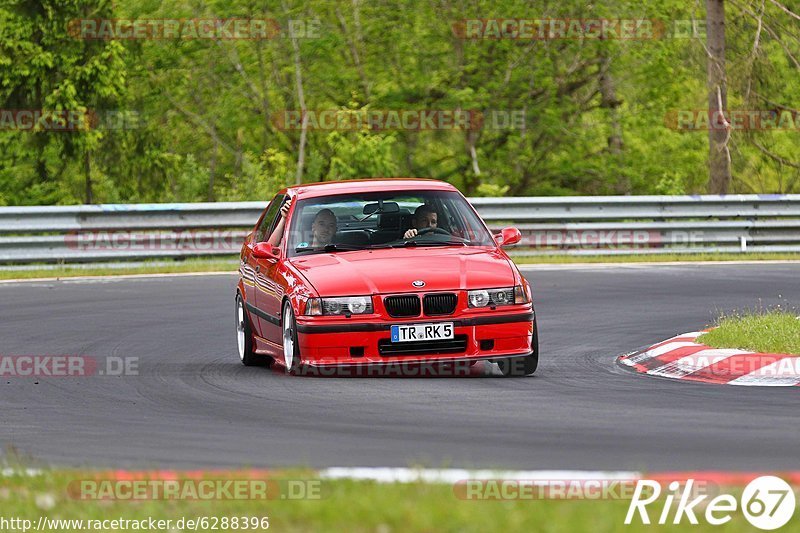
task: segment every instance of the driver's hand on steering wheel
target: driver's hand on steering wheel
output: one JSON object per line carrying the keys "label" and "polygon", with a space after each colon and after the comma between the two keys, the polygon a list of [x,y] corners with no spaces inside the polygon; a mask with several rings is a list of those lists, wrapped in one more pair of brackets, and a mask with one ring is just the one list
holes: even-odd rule
{"label": "driver's hand on steering wheel", "polygon": [[412,228],[408,230],[404,234],[403,238],[406,239],[410,239],[418,235],[418,231],[416,228]]}

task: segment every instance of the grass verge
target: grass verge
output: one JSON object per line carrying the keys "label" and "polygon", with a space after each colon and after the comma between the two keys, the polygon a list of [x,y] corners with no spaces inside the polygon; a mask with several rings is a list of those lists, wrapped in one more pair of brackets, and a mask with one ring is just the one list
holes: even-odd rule
{"label": "grass verge", "polygon": [[800,261],[800,253],[708,253],[686,254],[645,254],[605,255],[560,255],[538,256],[517,256],[511,257],[516,264],[543,264],[580,263],[634,263],[651,262],[655,263],[666,262],[694,262],[717,261],[721,262],[736,261],[784,261],[789,260]]}
{"label": "grass verge", "polygon": [[747,314],[735,314],[721,317],[717,322],[717,327],[711,331],[698,337],[698,342],[717,348],[728,348],[767,353],[781,353],[792,354],[800,356],[800,320],[795,312],[788,312],[781,310],[771,310]]}
{"label": "grass verge", "polygon": [[60,265],[48,268],[32,268],[24,270],[0,270],[0,280],[46,278],[63,278],[83,276],[102,276],[170,273],[195,273],[224,271],[235,273],[237,269],[237,262],[229,260],[213,260],[192,259],[181,261],[157,262],[145,262],[128,265],[121,264],[113,265],[83,266],[79,265]]}
{"label": "grass verge", "polygon": [[[466,532],[546,531],[555,533],[580,531],[605,532],[685,531],[687,521],[679,525],[643,525],[636,520],[633,525],[624,525],[629,500],[530,500],[482,501],[459,499],[450,484],[388,483],[342,480],[322,480],[318,499],[218,500],[192,501],[184,499],[157,500],[145,499],[137,501],[78,499],[71,487],[85,479],[103,479],[101,474],[69,470],[54,470],[30,477],[14,474],[0,477],[0,518],[30,520],[34,530],[40,518],[84,521],[101,520],[125,519],[132,520],[173,520],[171,531],[192,530],[186,527],[179,529],[175,525],[179,519],[206,519],[209,526],[217,521],[217,530],[234,530],[232,526],[221,528],[223,517],[267,517],[270,531],[322,531],[389,532],[441,531]],[[742,532],[751,530],[741,511],[737,511],[730,522],[721,527],[709,526],[702,517],[700,525],[691,526],[692,531]],[[311,480],[315,473],[308,471],[274,473],[270,479],[284,485],[293,480]],[[79,524],[63,524],[44,529],[55,532],[80,530]],[[664,501],[652,504],[648,509],[652,520],[658,520]],[[267,529],[259,525],[249,531],[262,531]],[[199,527],[199,531],[210,531],[210,527]],[[676,509],[673,504],[669,522]],[[100,531],[116,530],[107,526]]]}

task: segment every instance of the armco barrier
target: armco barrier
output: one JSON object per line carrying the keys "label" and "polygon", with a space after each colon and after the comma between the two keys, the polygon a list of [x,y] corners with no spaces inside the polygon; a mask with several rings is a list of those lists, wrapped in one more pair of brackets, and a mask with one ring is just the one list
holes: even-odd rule
{"label": "armco barrier", "polygon": [[[509,251],[513,255],[571,254],[576,255],[655,253],[739,252],[800,252],[800,195],[706,195],[698,196],[523,197],[505,198],[470,198],[471,202],[493,231],[509,224],[517,227],[523,232],[523,241]],[[256,222],[266,202],[83,205],[79,206],[0,207],[0,263],[75,262],[227,255],[238,254],[243,238]]]}

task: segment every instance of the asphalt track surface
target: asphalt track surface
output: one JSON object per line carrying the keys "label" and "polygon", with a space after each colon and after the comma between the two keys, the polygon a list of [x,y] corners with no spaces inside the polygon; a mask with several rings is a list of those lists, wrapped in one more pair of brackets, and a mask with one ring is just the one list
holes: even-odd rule
{"label": "asphalt track surface", "polygon": [[153,467],[406,466],[498,467],[531,469],[740,470],[800,469],[800,391],[796,388],[731,387],[670,381],[627,373],[614,364],[615,355],[709,324],[718,312],[762,305],[796,305],[800,299],[800,265],[687,266],[553,267],[523,270],[533,285],[540,330],[541,365],[534,377],[509,379],[499,377],[415,379],[361,378],[286,378],[263,368],[244,368],[236,358],[233,316],[235,275],[0,284],[0,354],[74,354],[139,358],[139,375],[120,377],[3,378],[0,387],[0,444],[54,465],[145,468]]}

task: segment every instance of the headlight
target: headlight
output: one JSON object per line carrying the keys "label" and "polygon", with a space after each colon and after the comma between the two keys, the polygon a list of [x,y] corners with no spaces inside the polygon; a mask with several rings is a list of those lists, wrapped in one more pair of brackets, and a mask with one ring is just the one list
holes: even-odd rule
{"label": "headlight", "polygon": [[473,291],[468,291],[468,297],[469,307],[484,307],[488,305],[490,301],[490,296],[488,291],[484,290],[477,290]]}
{"label": "headlight", "polygon": [[515,287],[491,289],[485,289],[468,291],[468,305],[472,308],[490,307],[507,305],[528,303],[528,298],[522,286],[515,286]]}
{"label": "headlight", "polygon": [[357,296],[355,297],[321,298],[313,298],[308,300],[306,311],[306,315],[337,315],[360,314],[368,314],[373,312],[373,308],[372,301],[370,296]]}

